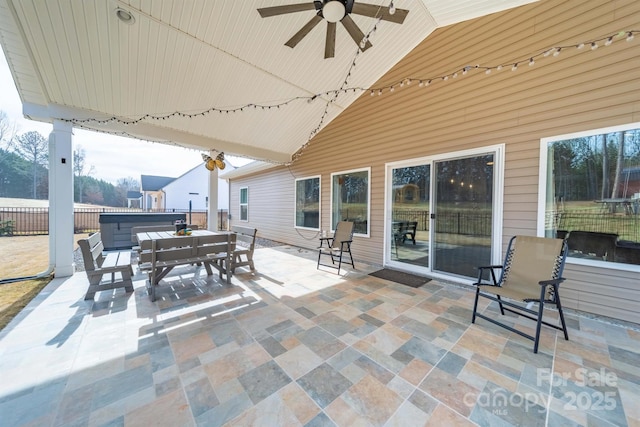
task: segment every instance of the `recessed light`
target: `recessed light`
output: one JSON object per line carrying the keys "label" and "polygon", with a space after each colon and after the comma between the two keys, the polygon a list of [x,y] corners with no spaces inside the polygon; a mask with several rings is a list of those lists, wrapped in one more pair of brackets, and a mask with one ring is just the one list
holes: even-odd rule
{"label": "recessed light", "polygon": [[130,25],[134,23],[135,22],[135,18],[134,17],[130,12],[126,10],[121,8],[117,8],[115,11],[116,15],[120,21],[121,21],[126,24]]}

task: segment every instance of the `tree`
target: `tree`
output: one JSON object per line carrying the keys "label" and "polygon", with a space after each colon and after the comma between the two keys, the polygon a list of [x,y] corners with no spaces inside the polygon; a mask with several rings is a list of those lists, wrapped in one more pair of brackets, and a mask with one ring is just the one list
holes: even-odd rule
{"label": "tree", "polygon": [[0,146],[4,145],[8,145],[12,142],[15,137],[17,127],[16,127],[15,123],[11,122],[4,111],[0,110]]}
{"label": "tree", "polygon": [[117,206],[127,206],[127,195],[129,191],[140,191],[140,183],[135,178],[131,177],[117,179],[116,187],[116,196],[122,202]]}
{"label": "tree", "polygon": [[0,197],[10,197],[7,195],[11,190],[11,185],[13,176],[11,166],[15,160],[11,158],[12,154],[1,147],[8,147],[15,136],[15,125],[10,122],[5,112],[0,110]]}
{"label": "tree", "polygon": [[0,197],[20,198],[24,198],[25,194],[29,194],[31,190],[31,179],[29,175],[29,162],[15,153],[6,150],[0,149]]}
{"label": "tree", "polygon": [[118,179],[116,183],[116,187],[120,187],[129,191],[135,190],[139,191],[140,189],[140,185],[139,181],[132,177],[128,177],[126,178],[122,178]]}
{"label": "tree", "polygon": [[39,167],[47,167],[48,161],[48,140],[42,136],[39,132],[31,131],[20,135],[15,139],[11,146],[16,153],[31,163],[32,169],[32,176],[33,192],[32,196],[35,200],[38,195],[37,191],[38,185],[38,171]]}
{"label": "tree", "polygon": [[600,198],[603,199],[607,198],[609,187],[609,169],[608,154],[607,135],[597,135],[596,138],[599,142],[602,148],[602,184]]}
{"label": "tree", "polygon": [[95,171],[94,165],[91,165],[85,174],[85,150],[79,145],[76,150],[73,151],[73,167],[74,175],[76,178],[75,183],[76,181],[75,188],[76,186],[78,197],[77,195],[76,199],[79,203],[83,203],[83,197],[85,185],[85,181],[84,177],[88,177],[92,175]]}
{"label": "tree", "polygon": [[618,150],[616,158],[616,163],[614,179],[614,183],[612,189],[611,198],[616,198],[620,196],[619,192],[620,188],[620,178],[622,170],[624,159],[624,151],[625,132],[620,131],[615,134],[618,142]]}

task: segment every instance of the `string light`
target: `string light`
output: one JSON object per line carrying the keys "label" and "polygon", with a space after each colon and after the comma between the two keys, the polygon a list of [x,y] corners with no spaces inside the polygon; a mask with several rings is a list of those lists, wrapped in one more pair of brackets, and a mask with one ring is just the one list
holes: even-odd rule
{"label": "string light", "polygon": [[[260,104],[251,103],[233,108],[223,108],[211,107],[207,109],[195,112],[176,111],[171,113],[145,114],[136,118],[124,118],[115,116],[102,119],[92,118],[79,119],[55,118],[64,122],[70,123],[80,128],[117,136],[129,137],[145,141],[180,146],[172,141],[157,141],[140,138],[128,132],[112,132],[86,126],[90,123],[101,125],[116,123],[126,126],[133,125],[150,120],[168,120],[176,117],[183,118],[191,118],[204,117],[213,113],[223,114],[227,115],[251,109],[265,111],[278,110],[289,105],[302,100],[310,104],[319,98],[330,97],[326,104],[325,109],[316,128],[311,131],[307,142],[303,144],[293,156],[291,162],[279,162],[243,156],[250,159],[264,161],[276,164],[289,165],[299,158],[308,146],[311,139],[321,130],[327,115],[329,106],[334,103],[340,94],[363,92],[368,91],[371,97],[376,95],[381,96],[385,88],[394,93],[396,84],[402,87],[411,85],[412,81],[416,80],[421,88],[430,86],[433,80],[447,81],[450,77],[454,79],[458,77],[459,73],[466,76],[471,69],[483,69],[486,76],[491,74],[492,70],[501,71],[503,67],[511,64],[511,71],[517,71],[519,64],[525,60],[504,63],[493,66],[467,65],[450,73],[428,79],[407,77],[387,86],[374,88],[348,87],[348,83],[361,50],[357,49],[352,63],[340,88],[308,96],[300,96],[291,98],[281,102]],[[588,44],[592,51],[597,50],[600,42],[605,46],[611,46],[617,38],[624,38],[628,42],[634,41],[635,36],[640,30],[624,30],[612,35],[571,45],[555,46],[546,49],[536,54],[529,56],[528,65],[533,67],[536,58],[558,57],[562,50],[572,47],[581,50]],[[378,18],[377,22],[361,41],[361,46],[366,44],[370,37],[376,30],[382,18]],[[389,14],[395,8],[392,1],[389,7]]]}

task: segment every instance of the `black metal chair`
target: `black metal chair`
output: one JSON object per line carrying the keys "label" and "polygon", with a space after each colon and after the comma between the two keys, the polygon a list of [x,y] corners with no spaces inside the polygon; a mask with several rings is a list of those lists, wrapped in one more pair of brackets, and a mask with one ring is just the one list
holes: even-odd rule
{"label": "black metal chair", "polygon": [[416,242],[415,238],[417,230],[417,221],[411,221],[406,223],[406,227],[403,233],[402,239],[403,243],[407,240],[411,240],[415,246]]}
{"label": "black metal chair", "polygon": [[[337,224],[334,236],[330,237],[320,237],[321,246],[319,248],[317,269],[322,265],[338,269],[338,274],[339,274],[344,255],[349,257],[350,264],[355,268],[351,252],[351,245],[353,237],[354,227],[354,223],[352,222],[342,221]],[[324,254],[330,256],[332,264],[321,264],[321,258]],[[324,246],[324,242],[327,242],[327,246]],[[336,260],[339,265],[335,266]]]}
{"label": "black metal chair", "polygon": [[[479,317],[534,341],[533,353],[537,353],[541,328],[542,324],[563,331],[565,339],[569,339],[559,294],[559,285],[565,280],[562,275],[568,249],[565,241],[561,239],[545,238],[526,236],[514,236],[509,243],[503,265],[484,266],[479,268],[478,280],[476,284],[476,293],[473,311],[472,324]],[[477,311],[478,301],[481,296],[499,303],[500,314],[504,315],[505,310],[536,321],[536,331],[534,337]],[[549,303],[555,304],[558,310],[561,326],[555,325],[543,320],[544,305]],[[538,311],[504,299],[538,304]],[[489,272],[491,282],[487,283],[484,279],[485,272]],[[496,269],[501,271],[499,278],[496,278]]]}

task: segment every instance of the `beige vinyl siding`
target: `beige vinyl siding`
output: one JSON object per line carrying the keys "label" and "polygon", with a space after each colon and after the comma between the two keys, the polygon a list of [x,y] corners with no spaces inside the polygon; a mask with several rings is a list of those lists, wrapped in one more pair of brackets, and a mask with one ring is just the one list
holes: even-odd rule
{"label": "beige vinyl siding", "polygon": [[[630,43],[621,38],[592,52],[588,44],[582,49],[564,48],[558,57],[537,57],[534,66],[528,66],[529,57],[553,46],[572,45],[640,27],[640,2],[633,0],[608,1],[588,0],[542,0],[535,3],[437,30],[386,74],[373,88],[395,84],[395,91],[372,96],[367,92],[319,133],[290,168],[284,167],[232,181],[232,213],[238,186],[250,186],[250,222],[259,229],[262,236],[308,248],[317,246],[312,232],[295,230],[293,226],[293,178],[320,174],[322,182],[322,227],[327,227],[330,219],[330,173],[339,171],[371,167],[371,210],[369,238],[356,237],[353,250],[356,261],[382,265],[383,255],[385,163],[505,143],[503,243],[515,234],[536,235],[540,138],[640,121],[640,36]],[[566,306],[640,323],[640,281],[637,273],[602,268],[567,265]],[[493,66],[504,63],[504,68],[487,75],[483,71],[471,69],[467,74],[441,81],[435,78],[475,64]],[[402,88],[398,84],[403,78],[434,79],[431,86],[420,88],[417,80]],[[520,63],[517,72],[510,71],[515,60]]]}
{"label": "beige vinyl siding", "polygon": [[[281,242],[287,242],[289,234],[293,231],[294,219],[293,215],[294,203],[294,182],[286,168],[271,169],[266,175],[260,175],[259,179],[252,179],[248,177],[232,181],[230,189],[230,212],[232,216],[230,223],[236,225],[240,225],[257,228],[257,235]],[[248,187],[248,222],[240,221],[239,216],[240,188]]]}
{"label": "beige vinyl siding", "polygon": [[568,278],[561,289],[564,306],[587,312],[594,313],[631,322],[640,323],[640,283],[639,274],[610,269],[572,265],[566,265],[564,276]]}

